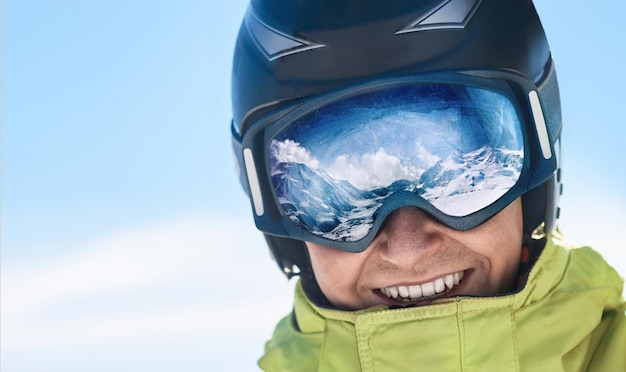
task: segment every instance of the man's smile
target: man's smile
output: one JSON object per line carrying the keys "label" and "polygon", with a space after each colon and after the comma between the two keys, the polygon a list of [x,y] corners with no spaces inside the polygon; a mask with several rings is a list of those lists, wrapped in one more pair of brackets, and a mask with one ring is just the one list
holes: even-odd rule
{"label": "man's smile", "polygon": [[450,291],[460,283],[464,275],[463,270],[455,273],[445,275],[432,281],[413,285],[407,285],[393,286],[377,289],[380,293],[391,299],[404,302],[410,302],[437,297],[445,293]]}

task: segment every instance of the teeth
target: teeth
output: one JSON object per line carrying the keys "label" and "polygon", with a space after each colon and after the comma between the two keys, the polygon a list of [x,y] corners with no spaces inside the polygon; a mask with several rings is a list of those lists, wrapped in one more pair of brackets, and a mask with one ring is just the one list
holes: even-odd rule
{"label": "teeth", "polygon": [[464,273],[462,271],[454,274],[454,280],[456,286],[462,279]]}
{"label": "teeth", "polygon": [[400,296],[404,298],[409,297],[409,291],[408,287],[404,286],[399,286],[398,288],[398,292]]}
{"label": "teeth", "polygon": [[397,299],[399,292],[399,291],[397,287],[392,287],[388,288],[388,289],[391,296],[387,295],[390,297],[394,297],[392,298]]}
{"label": "teeth", "polygon": [[440,278],[435,281],[435,292],[437,293],[441,293],[445,290],[445,286],[444,281],[442,278]]}
{"label": "teeth", "polygon": [[452,289],[453,286],[459,283],[457,282],[456,284],[454,280],[454,275],[450,274],[448,275],[446,275],[444,279],[445,284],[448,289]]}
{"label": "teeth", "polygon": [[409,290],[410,298],[418,298],[422,297],[422,290],[420,285],[416,285],[412,286],[409,286]]}
{"label": "teeth", "polygon": [[449,274],[443,277],[437,279],[431,282],[424,283],[420,285],[389,287],[380,289],[380,292],[390,298],[397,299],[407,302],[412,301],[442,293],[453,288],[459,284],[463,278],[463,271],[452,274]]}
{"label": "teeth", "polygon": [[427,297],[431,296],[435,294],[435,287],[434,282],[428,282],[428,283],[421,284],[423,297]]}

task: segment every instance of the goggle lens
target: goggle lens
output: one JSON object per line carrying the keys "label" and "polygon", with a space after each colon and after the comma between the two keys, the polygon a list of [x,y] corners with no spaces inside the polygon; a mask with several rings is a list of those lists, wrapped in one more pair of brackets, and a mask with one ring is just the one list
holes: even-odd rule
{"label": "goggle lens", "polygon": [[524,161],[524,141],[519,117],[514,105],[508,97],[498,92],[478,87],[439,83],[427,83],[379,90],[331,102],[290,123],[275,134],[270,143],[269,158],[272,185],[283,212],[298,227],[319,236],[335,241],[359,241],[370,231],[379,210],[390,197],[399,192],[409,192],[422,198],[444,214],[457,217],[472,214],[494,203],[515,185],[521,175]]}

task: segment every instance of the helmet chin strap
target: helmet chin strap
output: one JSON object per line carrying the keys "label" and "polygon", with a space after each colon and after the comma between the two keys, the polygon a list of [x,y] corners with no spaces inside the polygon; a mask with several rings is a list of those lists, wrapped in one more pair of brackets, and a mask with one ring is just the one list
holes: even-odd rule
{"label": "helmet chin strap", "polygon": [[304,277],[306,271],[312,271],[305,244],[303,241],[266,234],[263,235],[270,249],[272,256],[285,276],[289,279],[298,275]]}
{"label": "helmet chin strap", "polygon": [[274,259],[285,276],[289,279],[295,276],[300,276],[304,292],[306,293],[308,298],[315,304],[321,307],[332,308],[331,304],[321,290],[315,277],[310,261],[305,242],[293,239],[279,237],[267,234],[263,234]]}
{"label": "helmet chin strap", "polygon": [[533,237],[525,233],[524,232],[522,246],[522,253],[519,266],[517,279],[512,289],[512,293],[517,292],[524,288],[531,269],[543,250],[547,241],[545,234],[540,237]]}

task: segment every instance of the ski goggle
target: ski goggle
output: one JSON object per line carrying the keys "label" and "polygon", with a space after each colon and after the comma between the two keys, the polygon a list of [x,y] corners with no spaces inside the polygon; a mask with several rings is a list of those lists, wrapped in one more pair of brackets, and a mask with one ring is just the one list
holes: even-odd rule
{"label": "ski goggle", "polygon": [[[556,164],[552,155],[552,146],[535,86],[517,75],[499,72],[496,79],[467,73],[434,75],[377,81],[305,100],[268,116],[253,124],[243,137],[242,154],[257,227],[267,233],[308,241],[352,252],[362,251],[371,243],[387,216],[400,207],[411,206],[417,207],[439,222],[455,230],[470,230],[490,218],[554,171]],[[538,148],[542,156],[533,156]]]}

